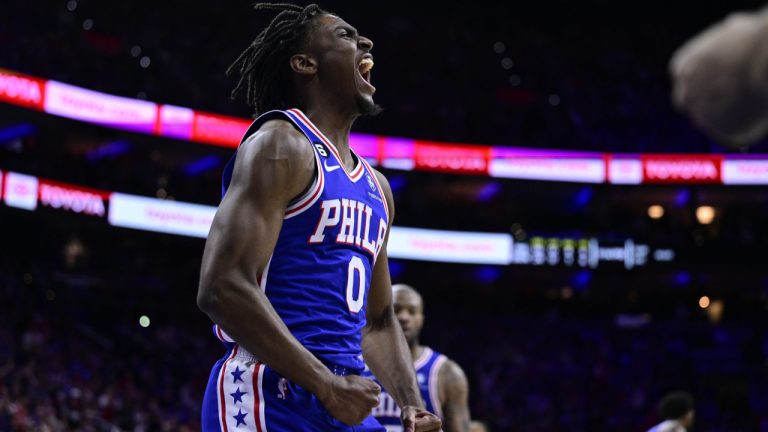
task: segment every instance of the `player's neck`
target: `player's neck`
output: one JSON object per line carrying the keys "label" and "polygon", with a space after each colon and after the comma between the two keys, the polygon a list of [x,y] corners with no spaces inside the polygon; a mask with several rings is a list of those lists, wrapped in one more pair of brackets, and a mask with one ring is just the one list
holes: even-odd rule
{"label": "player's neck", "polygon": [[310,119],[334,145],[344,160],[344,164],[351,168],[355,165],[351,155],[349,144],[349,137],[352,125],[358,114],[345,114],[333,109],[327,107],[319,106],[317,107],[307,107],[304,112]]}
{"label": "player's neck", "polygon": [[425,348],[424,346],[423,346],[419,344],[418,340],[408,345],[411,352],[412,358],[414,362],[422,355]]}

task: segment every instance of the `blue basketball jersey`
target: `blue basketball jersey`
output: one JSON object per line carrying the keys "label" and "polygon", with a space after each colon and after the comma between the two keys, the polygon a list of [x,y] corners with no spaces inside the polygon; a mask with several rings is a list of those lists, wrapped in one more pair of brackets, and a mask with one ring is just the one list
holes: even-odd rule
{"label": "blue basketball jersey", "polygon": [[[427,411],[431,412],[442,418],[442,414],[438,391],[438,375],[441,367],[447,359],[444,355],[433,351],[428,347],[424,347],[422,354],[414,362],[418,386]],[[382,386],[379,404],[373,411],[373,416],[386,428],[387,432],[403,432],[400,416],[401,410],[392,396],[387,393]],[[366,369],[363,375],[375,379],[370,370]],[[376,380],[377,383],[382,384]]]}
{"label": "blue basketball jersey", "polygon": [[[289,121],[306,136],[316,158],[316,174],[310,188],[286,208],[283,223],[271,259],[257,281],[276,311],[299,342],[324,363],[362,371],[361,331],[366,323],[366,304],[374,264],[383,244],[389,221],[389,210],[381,187],[370,165],[353,152],[358,165],[347,173],[337,149],[299,109],[267,112],[255,120],[243,138],[242,143],[268,120],[281,119]],[[224,168],[222,196],[227,193],[237,152]],[[223,342],[233,344],[233,340],[215,326],[214,331]]]}

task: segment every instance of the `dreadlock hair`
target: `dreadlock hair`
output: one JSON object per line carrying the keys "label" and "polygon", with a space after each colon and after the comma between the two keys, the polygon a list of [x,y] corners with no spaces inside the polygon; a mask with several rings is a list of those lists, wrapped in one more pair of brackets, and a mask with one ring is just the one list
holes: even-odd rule
{"label": "dreadlock hair", "polygon": [[241,76],[231,94],[232,99],[237,99],[240,95],[244,95],[245,102],[255,109],[255,116],[271,109],[286,109],[293,103],[291,72],[288,60],[307,39],[310,24],[315,17],[327,13],[314,3],[304,7],[286,3],[260,3],[255,5],[254,10],[279,11],[270,23],[240,55],[226,71],[227,76],[237,73]]}

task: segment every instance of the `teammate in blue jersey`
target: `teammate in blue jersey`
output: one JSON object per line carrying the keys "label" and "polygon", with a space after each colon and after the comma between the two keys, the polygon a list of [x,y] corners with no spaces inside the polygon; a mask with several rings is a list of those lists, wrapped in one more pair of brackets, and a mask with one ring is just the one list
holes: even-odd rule
{"label": "teammate in blue jersey", "polygon": [[226,355],[213,366],[201,409],[203,431],[384,431],[370,413],[378,403],[380,386],[361,375],[365,361],[402,409],[402,419],[407,431],[440,431],[441,419],[424,408],[407,346],[393,309],[386,244],[394,213],[391,190],[385,178],[349,148],[349,131],[357,116],[375,114],[379,109],[372,100],[375,89],[371,84],[372,43],[342,19],[313,5],[259,4],[256,9],[276,11],[277,15],[229,69],[241,77],[232,96],[243,94],[258,115],[225,169],[223,181],[223,198],[214,219],[204,251],[197,304],[212,319],[216,336],[226,345]]}
{"label": "teammate in blue jersey", "polygon": [[[400,284],[393,286],[395,312],[410,349],[421,395],[427,410],[437,413],[443,419],[443,427],[446,432],[470,432],[470,414],[468,406],[468,384],[464,373],[460,366],[443,355],[434,351],[428,347],[420,344],[419,337],[424,324],[423,301],[421,295],[409,285]],[[388,432],[400,432],[404,430],[400,422],[401,411],[391,395],[382,389],[379,405],[374,409],[373,414],[381,424],[385,426]]]}

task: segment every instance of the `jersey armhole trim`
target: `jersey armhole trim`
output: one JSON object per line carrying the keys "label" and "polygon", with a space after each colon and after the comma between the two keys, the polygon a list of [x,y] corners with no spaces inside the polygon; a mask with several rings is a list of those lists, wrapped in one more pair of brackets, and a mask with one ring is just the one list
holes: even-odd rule
{"label": "jersey armhole trim", "polygon": [[315,160],[317,174],[312,185],[303,196],[297,199],[296,202],[288,206],[285,211],[284,220],[294,217],[302,213],[312,206],[320,197],[324,188],[324,171],[320,160],[316,150],[313,149]]}
{"label": "jersey armhole trim", "polygon": [[436,415],[442,419],[443,415],[439,395],[439,371],[448,359],[445,355],[440,354],[434,362],[430,371],[429,384],[429,392],[432,404]]}
{"label": "jersey armhole trim", "polygon": [[430,359],[432,355],[433,351],[428,347],[424,347],[424,349],[420,356],[414,361],[414,369],[417,370],[423,367]]}

